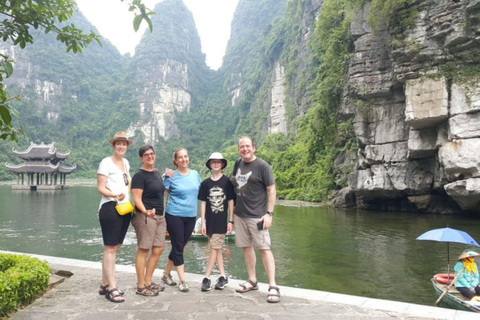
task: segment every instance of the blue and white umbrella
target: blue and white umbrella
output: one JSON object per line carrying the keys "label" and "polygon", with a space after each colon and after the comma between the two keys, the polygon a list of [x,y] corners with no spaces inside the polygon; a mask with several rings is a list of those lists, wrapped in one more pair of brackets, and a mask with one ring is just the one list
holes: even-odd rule
{"label": "blue and white umbrella", "polygon": [[476,246],[478,247],[480,246],[475,239],[474,239],[467,233],[463,231],[447,227],[445,228],[441,228],[428,231],[416,238],[416,240],[422,240],[442,242],[446,242],[447,246],[448,272],[449,272],[449,242]]}

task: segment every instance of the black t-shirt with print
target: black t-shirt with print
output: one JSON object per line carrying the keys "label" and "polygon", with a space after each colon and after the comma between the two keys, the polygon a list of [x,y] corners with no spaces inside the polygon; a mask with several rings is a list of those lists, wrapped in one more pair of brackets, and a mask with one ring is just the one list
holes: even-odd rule
{"label": "black t-shirt with print", "polygon": [[228,207],[228,201],[234,199],[235,195],[232,183],[224,174],[218,181],[214,181],[210,178],[205,179],[202,183],[199,190],[198,199],[206,202],[206,209],[205,214],[207,234],[225,234],[227,231]]}

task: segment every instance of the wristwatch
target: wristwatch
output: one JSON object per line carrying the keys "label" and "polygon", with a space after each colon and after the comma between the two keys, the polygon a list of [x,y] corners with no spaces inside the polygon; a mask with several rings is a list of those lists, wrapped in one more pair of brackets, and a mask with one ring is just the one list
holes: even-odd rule
{"label": "wristwatch", "polygon": [[234,224],[234,221],[231,220],[227,223],[231,223]]}
{"label": "wristwatch", "polygon": [[273,211],[267,211],[266,213],[271,216],[273,216]]}

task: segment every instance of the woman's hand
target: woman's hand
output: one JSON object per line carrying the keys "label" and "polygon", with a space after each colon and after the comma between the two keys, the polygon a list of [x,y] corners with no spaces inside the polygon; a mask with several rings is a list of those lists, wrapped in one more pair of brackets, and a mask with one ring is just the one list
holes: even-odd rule
{"label": "woman's hand", "polygon": [[116,196],[117,200],[121,202],[122,201],[125,199],[125,194],[123,193],[121,193]]}
{"label": "woman's hand", "polygon": [[145,215],[152,218],[155,216],[156,210],[155,208],[151,209],[146,210]]}
{"label": "woman's hand", "polygon": [[171,177],[173,176],[175,171],[173,169],[167,168],[166,167],[164,174],[163,173],[163,178],[167,177]]}
{"label": "woman's hand", "polygon": [[201,231],[202,235],[207,236],[206,230],[206,226],[205,223],[202,223]]}

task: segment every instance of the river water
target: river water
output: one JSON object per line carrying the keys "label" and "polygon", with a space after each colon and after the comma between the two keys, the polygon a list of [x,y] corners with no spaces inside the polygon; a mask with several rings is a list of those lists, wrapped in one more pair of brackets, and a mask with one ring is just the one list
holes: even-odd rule
{"label": "river water", "polygon": [[[409,213],[344,210],[322,207],[298,207],[276,206],[274,224],[271,230],[272,246],[277,268],[277,283],[281,285],[431,305],[437,300],[429,280],[434,273],[447,271],[447,244],[414,240],[418,236],[428,230],[447,226],[465,231],[480,241],[480,218],[469,216],[446,216]],[[75,186],[63,191],[12,191],[10,186],[0,186],[0,249],[5,250],[95,261],[101,261],[102,241],[97,214],[99,196],[95,187]],[[191,241],[186,248],[186,272],[204,273],[206,267],[207,241]],[[235,248],[233,243],[227,242],[224,252],[225,267],[231,278],[246,279],[246,273],[241,250]],[[136,246],[135,232],[130,227],[124,245],[119,252],[118,263],[133,265]],[[468,247],[461,245],[450,245],[451,267],[462,250]],[[267,281],[258,256],[257,270],[259,281]],[[160,259],[159,268],[164,268],[169,243],[167,249]]]}

